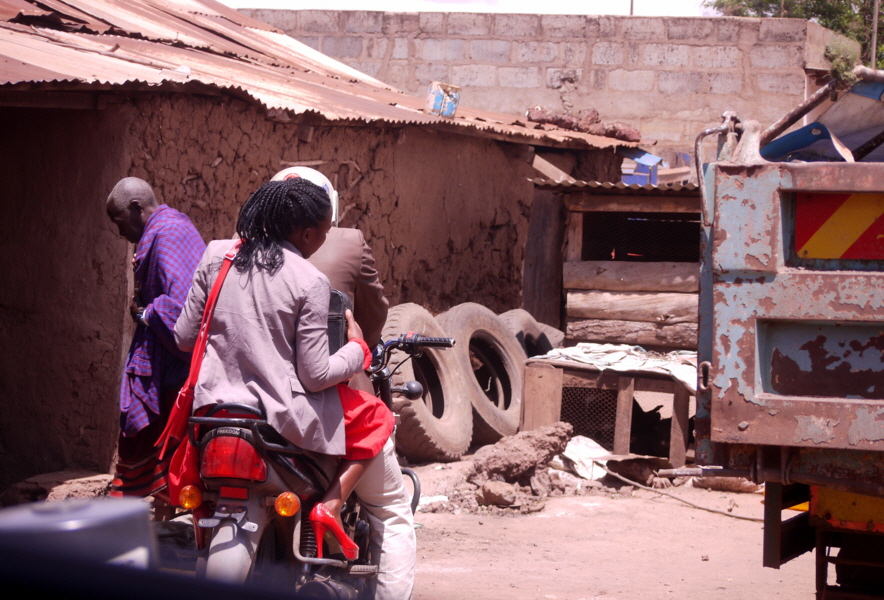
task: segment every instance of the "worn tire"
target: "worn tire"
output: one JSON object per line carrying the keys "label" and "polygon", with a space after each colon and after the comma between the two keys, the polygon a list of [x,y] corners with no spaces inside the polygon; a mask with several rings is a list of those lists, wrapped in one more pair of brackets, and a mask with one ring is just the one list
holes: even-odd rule
{"label": "worn tire", "polygon": [[553,327],[537,322],[530,313],[523,309],[513,309],[499,315],[500,319],[519,342],[525,351],[528,357],[542,355],[547,353],[554,348],[560,346],[565,334]]}
{"label": "worn tire", "polygon": [[458,343],[453,350],[460,363],[460,368],[466,375],[467,387],[473,410],[473,445],[479,445],[493,443],[518,431],[521,415],[522,387],[522,369],[527,358],[523,348],[497,315],[482,305],[474,303],[465,303],[456,306],[436,318],[447,335],[456,339]]}
{"label": "worn tire", "polygon": [[[398,386],[414,378],[424,386],[423,400],[414,401],[398,398],[394,398],[394,409],[400,413],[400,422],[396,434],[396,445],[399,452],[413,462],[458,460],[469,447],[473,429],[471,409],[465,386],[466,373],[460,371],[458,360],[452,349],[431,349],[423,352],[422,356],[406,360],[408,355],[397,351],[392,354],[389,369],[396,370],[391,383]],[[431,314],[419,305],[408,303],[391,307],[382,334],[384,340],[395,338],[404,333],[413,332],[432,337],[445,337],[443,330]]]}

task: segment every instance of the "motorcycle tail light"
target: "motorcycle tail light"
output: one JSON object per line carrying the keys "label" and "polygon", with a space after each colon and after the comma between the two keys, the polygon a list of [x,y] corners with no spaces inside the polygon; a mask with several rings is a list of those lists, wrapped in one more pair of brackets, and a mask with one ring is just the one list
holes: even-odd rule
{"label": "motorcycle tail light", "polygon": [[201,490],[195,486],[191,485],[187,485],[180,490],[179,497],[179,503],[182,508],[190,510],[199,507],[202,503],[203,499]]}
{"label": "motorcycle tail light", "polygon": [[300,500],[293,492],[282,492],[276,499],[274,504],[276,512],[280,515],[286,517],[294,516],[300,508]]}
{"label": "motorcycle tail light", "polygon": [[203,451],[200,473],[203,477],[212,478],[233,478],[260,481],[266,480],[267,474],[266,465],[254,447],[242,438],[229,436],[218,436],[209,441]]}

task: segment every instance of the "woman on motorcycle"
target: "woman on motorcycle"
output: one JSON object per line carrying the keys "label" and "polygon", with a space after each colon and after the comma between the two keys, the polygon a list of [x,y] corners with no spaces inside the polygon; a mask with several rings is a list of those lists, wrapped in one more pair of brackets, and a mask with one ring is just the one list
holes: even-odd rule
{"label": "woman on motorcycle", "polygon": [[[268,182],[256,191],[242,208],[236,225],[242,244],[221,289],[210,325],[209,338],[194,396],[194,411],[213,403],[234,402],[262,408],[270,424],[290,442],[306,450],[343,456],[334,481],[310,514],[321,558],[323,533],[332,532],[347,558],[354,559],[359,549],[344,532],[340,520],[340,508],[362,476],[366,461],[378,453],[393,430],[393,415],[377,397],[339,385],[370,364],[370,352],[349,310],[347,314],[349,342],[333,355],[329,355],[327,327],[330,290],[327,278],[305,260],[323,244],[331,223],[331,207],[327,192],[304,178]],[[183,350],[193,349],[206,301],[231,240],[210,242],[196,273],[185,307],[175,329],[176,341]]]}

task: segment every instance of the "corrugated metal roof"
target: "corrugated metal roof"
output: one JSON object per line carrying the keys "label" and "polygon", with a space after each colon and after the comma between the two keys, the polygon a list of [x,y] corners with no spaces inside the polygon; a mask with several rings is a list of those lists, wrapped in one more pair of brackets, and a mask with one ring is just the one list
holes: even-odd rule
{"label": "corrugated metal roof", "polygon": [[29,91],[37,88],[57,90],[87,90],[97,88],[153,89],[172,82],[178,90],[203,89],[208,85],[261,103],[271,114],[292,116],[312,110],[331,120],[420,124],[456,132],[531,144],[578,148],[634,147],[638,144],[536,124],[517,117],[460,107],[453,120],[424,113],[424,99],[411,96],[324,55],[269,26],[210,0],[0,0],[0,91]]}
{"label": "corrugated metal roof", "polygon": [[607,182],[571,180],[557,181],[545,178],[535,178],[531,180],[536,186],[544,189],[562,191],[591,191],[599,193],[616,194],[626,193],[630,194],[659,195],[668,193],[690,195],[699,195],[699,187],[694,183],[680,183],[656,185],[652,184],[626,184],[622,182]]}

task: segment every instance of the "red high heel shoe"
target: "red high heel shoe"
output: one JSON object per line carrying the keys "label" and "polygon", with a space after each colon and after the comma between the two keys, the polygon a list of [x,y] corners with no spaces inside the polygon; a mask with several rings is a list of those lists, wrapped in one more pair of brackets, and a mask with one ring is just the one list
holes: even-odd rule
{"label": "red high heel shoe", "polygon": [[309,517],[314,530],[317,544],[317,558],[323,558],[323,539],[326,531],[332,533],[340,547],[345,557],[349,560],[355,560],[358,556],[359,547],[343,530],[327,507],[322,503],[317,503],[312,510]]}

